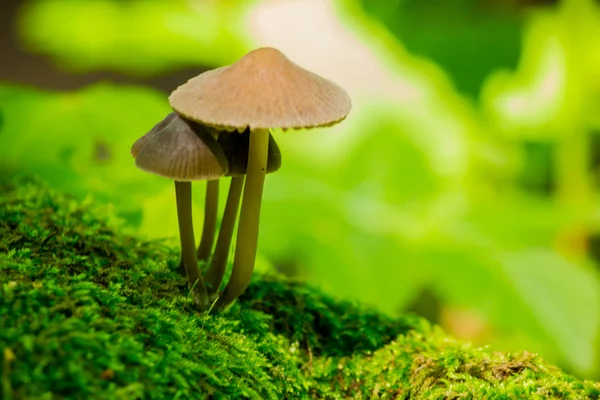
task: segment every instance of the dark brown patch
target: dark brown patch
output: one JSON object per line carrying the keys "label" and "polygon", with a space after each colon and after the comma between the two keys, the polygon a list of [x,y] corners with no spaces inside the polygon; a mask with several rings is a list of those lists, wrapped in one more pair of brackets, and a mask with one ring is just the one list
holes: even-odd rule
{"label": "dark brown patch", "polygon": [[108,380],[112,380],[115,376],[115,372],[111,369],[106,369],[100,374],[101,379]]}
{"label": "dark brown patch", "polygon": [[528,352],[523,352],[519,358],[510,360],[505,362],[492,365],[490,370],[494,378],[498,380],[505,380],[509,377],[522,373],[524,370],[529,369],[533,371],[539,371],[535,363],[536,355]]}

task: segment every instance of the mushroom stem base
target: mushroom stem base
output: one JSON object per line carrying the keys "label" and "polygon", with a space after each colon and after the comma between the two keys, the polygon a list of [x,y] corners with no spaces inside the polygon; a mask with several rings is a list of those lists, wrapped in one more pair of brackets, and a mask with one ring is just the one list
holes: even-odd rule
{"label": "mushroom stem base", "polygon": [[231,277],[223,292],[216,303],[216,307],[222,308],[232,303],[246,288],[250,282],[254,266],[257,248],[261,205],[268,155],[269,130],[265,129],[257,129],[250,132],[249,152],[246,180],[243,192],[242,204],[240,214],[233,268]]}
{"label": "mushroom stem base", "polygon": [[201,308],[205,308],[208,302],[208,298],[206,288],[198,267],[195,244],[192,215],[192,203],[191,182],[183,182],[175,181],[177,212],[180,236],[181,254],[182,259],[189,285],[192,289],[192,293],[196,302]]}
{"label": "mushroom stem base", "polygon": [[214,254],[205,277],[206,284],[210,295],[216,293],[220,288],[225,273],[237,216],[245,178],[243,175],[239,177],[232,177],[226,204]]}

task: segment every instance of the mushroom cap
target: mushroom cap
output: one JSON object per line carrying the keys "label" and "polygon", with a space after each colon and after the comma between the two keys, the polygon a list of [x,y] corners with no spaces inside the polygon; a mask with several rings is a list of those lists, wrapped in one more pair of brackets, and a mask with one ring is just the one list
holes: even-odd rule
{"label": "mushroom cap", "polygon": [[186,118],[224,130],[266,129],[270,128],[297,129],[332,125],[344,119],[351,109],[351,98],[340,86],[301,67],[291,61],[277,49],[265,47],[251,51],[234,64],[205,72],[191,79],[186,83],[178,87],[168,98],[173,109]]}
{"label": "mushroom cap", "polygon": [[130,151],[132,156],[136,157],[149,139],[161,130],[171,122],[171,120],[177,116],[176,112],[171,112],[162,120],[155,125],[151,130],[134,142],[132,146]]}
{"label": "mushroom cap", "polygon": [[178,181],[210,180],[217,179],[225,175],[228,169],[227,159],[217,141],[202,125],[186,120],[176,115],[161,129],[147,134],[148,138],[135,159],[137,168]]}
{"label": "mushroom cap", "polygon": [[[223,133],[219,135],[217,139],[228,161],[229,169],[227,176],[242,176],[246,174],[248,161],[250,133],[250,129],[246,129],[243,133]],[[282,160],[281,153],[279,147],[270,133],[269,134],[266,174],[274,172],[280,169]]]}

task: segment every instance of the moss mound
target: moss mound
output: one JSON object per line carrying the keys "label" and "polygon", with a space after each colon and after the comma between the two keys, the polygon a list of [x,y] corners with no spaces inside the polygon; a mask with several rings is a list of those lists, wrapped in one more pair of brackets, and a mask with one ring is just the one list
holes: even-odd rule
{"label": "moss mound", "polygon": [[240,298],[241,306],[259,311],[268,317],[267,321],[270,331],[284,336],[299,345],[308,354],[316,356],[346,356],[362,354],[381,348],[401,334],[406,333],[418,324],[413,318],[395,319],[349,302],[334,299],[305,283],[292,281],[276,276],[259,276]]}
{"label": "moss mound", "polygon": [[396,320],[348,302],[337,301],[309,286],[275,277],[257,277],[239,302],[223,314],[207,316],[194,310],[184,281],[176,272],[177,253],[159,243],[142,241],[130,234],[105,210],[54,191],[34,180],[15,179],[0,184],[0,380],[2,399],[49,399],[53,398],[94,399],[193,399],[214,398],[289,399],[404,398],[418,399],[463,398],[600,398],[600,384],[575,380],[531,354],[492,354],[448,339],[443,333],[414,318]]}

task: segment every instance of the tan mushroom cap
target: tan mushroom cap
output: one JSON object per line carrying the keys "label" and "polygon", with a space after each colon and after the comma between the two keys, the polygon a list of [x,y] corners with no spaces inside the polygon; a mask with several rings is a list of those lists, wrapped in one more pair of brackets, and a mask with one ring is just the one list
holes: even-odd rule
{"label": "tan mushroom cap", "polygon": [[225,175],[228,170],[227,160],[216,139],[201,125],[187,121],[176,115],[165,126],[148,137],[135,159],[137,168],[178,181],[210,180],[217,179]]}
{"label": "tan mushroom cap", "polygon": [[281,128],[306,128],[331,125],[343,120],[351,110],[351,98],[340,86],[301,67],[291,61],[277,49],[266,47],[251,51],[234,64],[205,72],[177,88],[169,97],[169,101],[174,110],[186,118],[221,129],[230,130]]}

